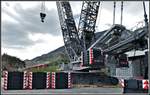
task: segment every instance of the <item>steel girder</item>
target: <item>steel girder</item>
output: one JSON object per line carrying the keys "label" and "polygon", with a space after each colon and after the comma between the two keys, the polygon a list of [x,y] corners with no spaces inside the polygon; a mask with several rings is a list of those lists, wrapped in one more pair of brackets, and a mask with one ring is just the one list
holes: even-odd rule
{"label": "steel girder", "polygon": [[[146,40],[148,39],[144,38],[148,35],[148,30],[147,32],[146,27],[142,27],[144,28],[140,28],[134,31],[134,33],[126,39],[118,42],[119,43],[112,45],[114,46],[109,47],[106,49],[104,49],[104,52],[108,54],[116,54],[123,53],[129,51],[133,49],[140,49],[141,48],[146,49],[149,47],[147,46],[148,44]],[[143,44],[141,44],[142,41]]]}
{"label": "steel girder", "polygon": [[[89,47],[91,48],[95,47],[99,47],[104,48],[102,47],[106,46],[106,44],[110,42],[112,39],[112,34],[119,36],[121,36],[119,35],[123,32],[122,31],[126,30],[124,26],[117,24],[114,25],[109,29],[99,38],[97,38],[99,39],[94,42],[96,43],[94,43]],[[89,49],[88,48],[88,50],[89,50]]]}

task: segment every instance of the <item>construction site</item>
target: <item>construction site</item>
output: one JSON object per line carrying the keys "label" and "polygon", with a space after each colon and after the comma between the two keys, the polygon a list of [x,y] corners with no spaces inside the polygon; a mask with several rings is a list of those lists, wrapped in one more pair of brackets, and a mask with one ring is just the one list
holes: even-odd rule
{"label": "construction site", "polygon": [[[21,72],[11,72],[7,70],[3,71],[3,82],[2,84],[3,94],[7,93],[16,93],[12,91],[18,90],[20,94],[26,93],[31,94],[33,89],[36,94],[36,91],[49,90],[42,93],[44,94],[46,92],[53,94],[67,93],[72,94],[75,92],[78,94],[87,93],[87,94],[94,93],[100,94],[105,93],[110,93],[114,94],[117,93],[121,94],[128,93],[143,93],[148,94],[149,90],[148,68],[149,50],[149,22],[148,18],[149,12],[146,12],[145,1],[141,1],[141,5],[143,9],[143,18],[141,18],[141,22],[138,22],[132,29],[128,29],[123,24],[125,16],[124,15],[124,1],[111,1],[113,2],[112,17],[113,18],[112,25],[111,24],[107,30],[101,31],[101,35],[97,33],[100,32],[96,30],[98,20],[98,14],[101,10],[101,6],[104,1],[82,1],[82,6],[80,11],[79,22],[80,23],[76,24],[70,3],[70,1],[56,1],[57,10],[58,14],[61,31],[63,38],[64,45],[66,54],[70,61],[66,64],[61,64],[58,72],[32,72],[31,69],[36,68],[40,69],[48,66],[48,64],[35,65],[22,69]],[[45,11],[45,5],[46,1],[43,1],[41,5],[41,12],[39,12],[41,23],[45,23],[48,16]],[[116,11],[118,2],[119,2],[120,17],[116,17],[117,12]],[[116,19],[120,19],[120,24],[116,23]],[[77,90],[82,88],[82,91]],[[109,89],[106,91],[104,90]]]}

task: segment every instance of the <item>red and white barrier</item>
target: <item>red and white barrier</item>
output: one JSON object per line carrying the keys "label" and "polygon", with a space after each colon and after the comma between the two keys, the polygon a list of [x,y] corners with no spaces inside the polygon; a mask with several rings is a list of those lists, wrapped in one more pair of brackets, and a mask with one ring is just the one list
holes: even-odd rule
{"label": "red and white barrier", "polygon": [[56,79],[55,81],[56,73],[54,72],[52,72],[51,84],[51,88],[56,88],[56,84],[55,86],[56,82],[55,83]]}
{"label": "red and white barrier", "polygon": [[8,72],[7,71],[3,71],[4,76],[4,80],[3,89],[6,90],[7,90],[8,77]]}
{"label": "red and white barrier", "polygon": [[126,87],[125,86],[124,79],[119,79],[119,82],[122,88]]}
{"label": "red and white barrier", "polygon": [[90,64],[93,64],[93,50],[94,49],[90,48],[90,50],[89,54],[90,52],[89,56],[90,58],[89,57],[90,61]]}
{"label": "red and white barrier", "polygon": [[[35,81],[33,79],[33,73],[31,72],[24,71],[23,73],[23,77],[20,79],[24,79],[20,81],[23,81],[23,87],[20,89],[31,89],[29,90],[33,89],[32,85],[33,83],[31,82]],[[47,72],[46,75],[46,81],[45,79],[46,83],[46,89],[51,89],[49,88],[55,89],[57,88],[56,85],[56,80],[57,82],[58,83],[61,81],[57,80],[56,79],[56,72],[52,72],[51,74],[51,72]],[[62,82],[68,82],[68,85],[65,85],[69,87],[67,88],[72,88],[72,87],[71,72],[69,72],[65,74],[66,75],[66,74],[69,76],[65,76],[64,75],[65,80]],[[8,85],[8,72],[6,71],[3,72],[4,76],[4,80],[3,89],[6,90],[8,89],[6,88],[10,88],[6,85]],[[59,84],[57,85],[59,89],[59,85],[63,85],[61,84]],[[62,79],[63,77],[63,76],[61,77]],[[58,74],[59,76],[59,73]],[[15,87],[15,84],[14,85]]]}
{"label": "red and white barrier", "polygon": [[47,76],[46,83],[46,88],[49,89],[50,87],[50,72],[47,72]]}
{"label": "red and white barrier", "polygon": [[81,54],[81,60],[80,67],[84,66],[83,65],[83,61],[84,63],[83,59],[84,61],[84,55],[82,51]]}
{"label": "red and white barrier", "polygon": [[143,88],[143,89],[148,90],[149,88],[149,80],[142,80]]}
{"label": "red and white barrier", "polygon": [[32,89],[32,72],[29,72],[28,81],[28,88],[31,89]]}
{"label": "red and white barrier", "polygon": [[71,74],[72,73],[68,72],[68,88],[71,88],[72,84],[71,86]]}
{"label": "red and white barrier", "polygon": [[24,75],[23,82],[23,89],[27,89],[28,85],[28,76],[27,71],[24,71]]}

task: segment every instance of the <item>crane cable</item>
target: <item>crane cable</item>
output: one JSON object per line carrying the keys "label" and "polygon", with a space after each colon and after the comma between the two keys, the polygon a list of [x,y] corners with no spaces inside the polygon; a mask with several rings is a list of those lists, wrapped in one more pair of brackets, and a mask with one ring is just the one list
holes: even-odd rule
{"label": "crane cable", "polygon": [[41,12],[44,13],[45,13],[45,3],[46,2],[42,1],[41,6]]}
{"label": "crane cable", "polygon": [[143,4],[144,14],[144,19],[146,28],[148,29],[148,22],[146,10],[145,6],[145,2],[143,0]]}
{"label": "crane cable", "polygon": [[123,16],[123,1],[121,1],[121,19],[120,23],[122,26]]}
{"label": "crane cable", "polygon": [[115,15],[116,5],[116,1],[114,1],[114,5],[113,16],[113,26],[115,23]]}
{"label": "crane cable", "polygon": [[146,10],[145,6],[145,2],[143,0],[143,4],[144,14],[144,20],[140,21],[139,21],[135,23],[136,25],[130,28],[132,29],[129,29],[133,31],[137,29],[139,24],[141,23],[142,28],[144,26],[144,22],[147,30],[148,30],[148,22]]}
{"label": "crane cable", "polygon": [[100,21],[102,8],[102,3],[101,1],[99,10],[98,14],[99,12],[98,17],[96,25],[96,28],[98,28]]}

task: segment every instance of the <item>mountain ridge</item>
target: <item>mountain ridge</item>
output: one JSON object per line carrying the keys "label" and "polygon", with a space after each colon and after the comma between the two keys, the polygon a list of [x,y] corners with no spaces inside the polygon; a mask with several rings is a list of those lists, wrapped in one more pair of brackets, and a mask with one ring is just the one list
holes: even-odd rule
{"label": "mountain ridge", "polygon": [[13,71],[18,71],[22,69],[23,68],[25,68],[25,62],[18,58],[17,57],[8,55],[9,54],[4,53],[2,56],[2,70]]}
{"label": "mountain ridge", "polygon": [[[42,55],[36,57],[30,60],[25,60],[27,66],[39,64],[45,64],[52,63],[50,62],[54,60],[53,59],[63,60],[63,58],[65,58],[65,62],[69,62],[69,57],[68,59],[67,53],[65,49],[65,46],[62,46],[52,51]],[[107,30],[104,31],[95,33],[95,38],[97,39]],[[60,57],[60,55],[62,56],[64,57]],[[59,56],[60,59],[58,59]]]}

